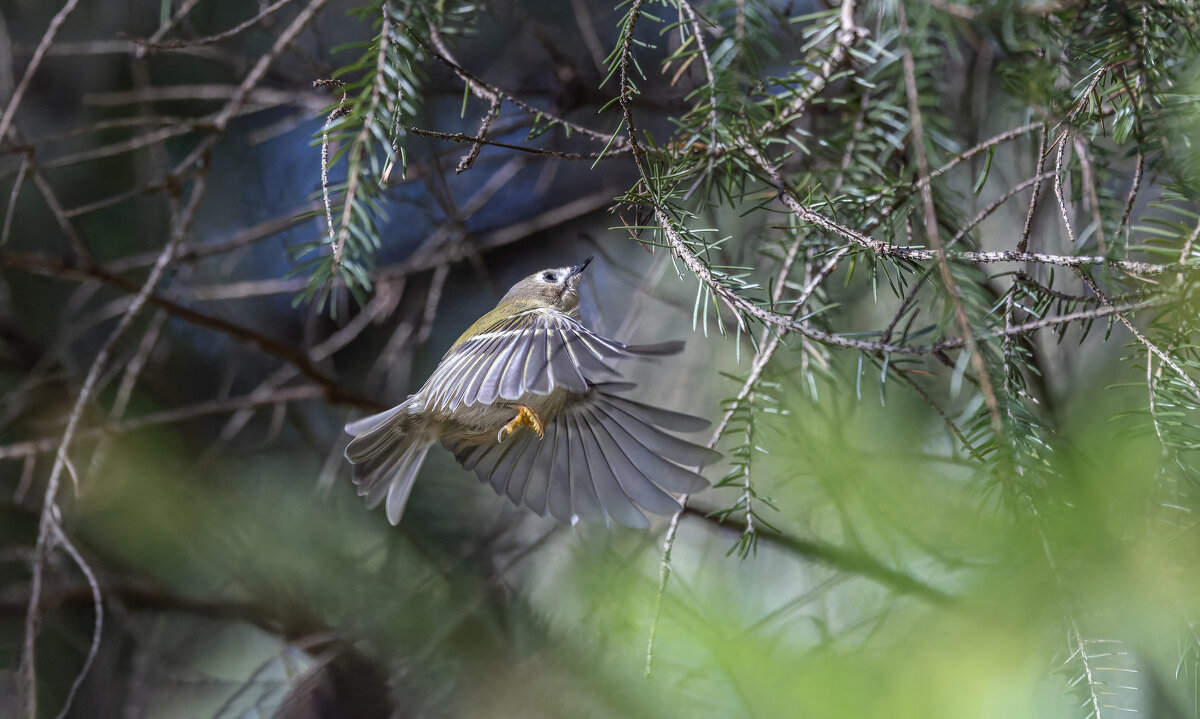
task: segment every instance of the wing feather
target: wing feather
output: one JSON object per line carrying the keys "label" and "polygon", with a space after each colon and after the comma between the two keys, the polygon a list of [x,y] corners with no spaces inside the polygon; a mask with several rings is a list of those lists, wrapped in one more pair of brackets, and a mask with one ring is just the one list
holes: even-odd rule
{"label": "wing feather", "polygon": [[524,370],[524,382],[526,387],[535,394],[548,394],[551,390],[550,374],[548,370],[550,355],[550,348],[549,335],[545,327],[540,326],[535,329],[526,363]]}
{"label": "wing feather", "polygon": [[506,486],[506,494],[514,504],[521,504],[526,494],[526,489],[537,461],[547,446],[546,441],[534,441],[532,436],[526,436],[529,446],[512,469],[511,474]]}
{"label": "wing feather", "polygon": [[[504,365],[508,357],[517,350],[517,344],[504,344],[503,337],[497,336],[489,341],[485,349],[474,362],[472,366],[464,367],[461,373],[470,377],[461,395],[450,400],[451,410],[460,404],[470,406],[478,401],[489,405],[494,399],[494,389],[499,383]],[[491,401],[485,398],[492,396]]]}
{"label": "wing feather", "polygon": [[[599,401],[594,404],[594,416],[608,432],[615,444],[619,446],[634,465],[647,477],[668,491],[682,493],[693,493],[708,486],[708,482],[700,475],[661,456],[641,441],[643,437],[661,432],[649,424],[635,417],[621,416],[611,411],[611,406]],[[665,435],[691,448],[694,453],[708,460],[721,456],[709,449]],[[631,432],[627,424],[637,433]]]}
{"label": "wing feather", "polygon": [[606,517],[619,524],[640,529],[649,525],[643,510],[658,514],[672,514],[681,506],[676,494],[691,494],[709,486],[707,480],[688,466],[712,463],[721,454],[668,433],[662,427],[702,425],[702,419],[664,410],[613,395],[610,391],[628,390],[630,386],[621,382],[592,385],[586,393],[570,396],[565,407],[547,421],[543,440],[525,432],[503,443],[461,448],[455,453],[464,468],[473,470],[499,494],[505,495],[515,504],[524,504],[540,515],[548,513],[562,521],[599,521]]}
{"label": "wing feather", "polygon": [[602,383],[595,385],[596,389],[604,393],[607,402],[618,406],[651,422],[658,427],[680,432],[693,432],[705,429],[711,425],[710,421],[704,418],[648,405],[623,397],[611,393],[632,389],[634,385],[627,383]]}
{"label": "wing feather", "polygon": [[478,445],[474,446],[466,445],[460,452],[455,455],[463,469],[474,470],[478,463],[486,453],[492,449],[489,445]]}
{"label": "wing feather", "polygon": [[561,462],[565,463],[566,444],[560,436],[562,429],[558,422],[554,422],[546,430],[546,435],[541,442],[542,446],[529,478],[523,497],[524,503],[539,515],[544,515],[548,508],[548,499],[550,484],[555,468],[560,462],[559,455],[564,454]]}
{"label": "wing feather", "polygon": [[514,349],[502,368],[499,372],[500,378],[499,396],[507,400],[517,400],[527,393],[524,381],[524,370],[528,354],[533,343],[534,330],[527,330],[512,339]]}
{"label": "wing feather", "polygon": [[505,494],[507,487],[513,476],[513,470],[516,465],[530,449],[533,436],[526,433],[521,436],[511,438],[502,445],[507,445],[504,455],[496,464],[487,480],[497,495]]}
{"label": "wing feather", "polygon": [[612,477],[619,486],[619,491],[645,509],[658,514],[671,514],[679,509],[680,503],[656,484],[633,464],[620,443],[612,435],[595,413],[593,408],[588,408],[587,412],[590,420],[586,422],[592,435],[597,451],[601,453],[610,469]]}
{"label": "wing feather", "polygon": [[582,421],[576,416],[569,416],[565,419],[572,424],[573,435],[582,440],[578,448],[582,450],[581,454],[572,465],[569,477],[560,477],[559,481],[571,483],[572,512],[584,521],[605,521],[604,499],[598,494],[598,489],[605,481],[611,481],[612,475],[610,468],[602,455],[594,452],[588,441],[590,433],[586,423]]}
{"label": "wing feather", "polygon": [[587,472],[586,462],[582,454],[579,435],[569,422],[558,421],[559,432],[556,444],[555,461],[550,471],[547,501],[547,508],[554,517],[565,523],[571,524],[571,487],[570,476],[572,471]]}
{"label": "wing feather", "polygon": [[579,421],[579,416],[570,418],[580,427],[580,434],[585,436],[585,448],[588,454],[588,476],[583,479],[593,485],[593,489],[607,514],[617,523],[623,526],[634,528],[644,528],[649,526],[648,520],[636,507],[632,498],[621,484],[611,465],[612,458],[600,445],[587,421]]}
{"label": "wing feather", "polygon": [[[639,442],[656,455],[684,465],[706,465],[718,460],[720,454],[708,448],[684,440],[662,431],[659,427],[674,429],[669,423],[656,420],[671,420],[679,418],[700,419],[687,415],[671,412],[610,395],[602,395],[603,401],[598,404],[623,427],[638,427],[639,431],[636,436]],[[702,427],[708,424],[705,419]]]}
{"label": "wing feather", "polygon": [[504,317],[485,325],[470,338],[459,341],[449,350],[420,393],[428,409],[443,412],[477,404],[493,404],[499,399],[517,401],[530,394],[546,395],[560,388],[579,394],[585,394],[591,385],[617,374],[611,363],[622,358],[642,356],[651,357],[678,352],[683,343],[665,343],[657,345],[628,346],[594,333],[570,315],[547,308],[533,308]]}

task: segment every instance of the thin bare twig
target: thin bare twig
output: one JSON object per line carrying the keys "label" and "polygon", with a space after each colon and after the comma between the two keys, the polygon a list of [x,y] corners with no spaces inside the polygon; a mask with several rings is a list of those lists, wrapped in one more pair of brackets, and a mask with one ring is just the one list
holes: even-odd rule
{"label": "thin bare twig", "polygon": [[[467,83],[474,95],[487,99],[500,98],[511,103],[533,117],[539,117],[597,141],[608,143],[613,139],[611,135],[600,132],[535,107],[513,95],[485,82],[464,68],[437,48],[429,46],[424,39],[410,32],[410,36],[437,60],[446,66]],[[607,148],[609,153],[618,153],[631,151],[623,138],[617,138],[612,147]]]}
{"label": "thin bare twig", "polygon": [[338,104],[328,115],[322,128],[322,139],[320,159],[321,165],[321,179],[322,195],[328,234],[328,242],[334,249],[335,264],[340,262],[340,248],[334,223],[328,174],[329,169],[330,141],[329,131],[333,123],[346,114],[345,104],[348,98],[343,84],[335,80],[319,80],[314,82],[314,86],[323,86],[327,85],[337,87],[341,90],[341,98]]}
{"label": "thin bare twig", "polygon": [[[602,190],[576,199],[533,216],[483,234],[466,243],[451,243],[435,254],[419,253],[405,261],[377,268],[369,273],[373,283],[388,281],[431,270],[445,262],[458,262],[483,252],[505,246],[610,205],[616,189]],[[310,282],[305,278],[276,278],[194,287],[187,292],[187,297],[197,300],[212,301],[236,299],[275,294],[294,294],[303,290]],[[14,261],[14,255],[0,254],[0,265],[7,264],[30,266],[35,264],[24,259]]]}
{"label": "thin bare twig", "polygon": [[[319,369],[304,352],[286,342],[222,318],[202,313],[159,293],[151,292],[147,300],[178,318],[193,324],[215,330],[293,364],[302,372],[326,388],[330,401],[344,402],[353,406],[374,407],[376,403],[343,391],[339,384]],[[34,272],[61,278],[75,278],[98,279],[125,291],[136,291],[137,283],[95,265],[84,268],[75,268],[54,260],[9,254],[0,254],[0,265],[16,266]]]}
{"label": "thin bare twig", "polygon": [[31,163],[29,156],[23,156],[10,195],[6,210],[2,228],[0,232],[0,248],[7,244],[10,234],[18,197],[25,181],[26,174],[30,167]]}
{"label": "thin bare twig", "polygon": [[[1142,147],[1145,141],[1145,134],[1142,125],[1141,113],[1133,113],[1134,122],[1135,138],[1138,144],[1134,175],[1120,223],[1117,229],[1117,234],[1124,234],[1124,249],[1128,251],[1130,236],[1130,225],[1129,220],[1141,186],[1145,162],[1145,157]],[[1139,106],[1141,102],[1134,88],[1130,86],[1127,69],[1123,68],[1119,76],[1133,106]],[[1143,75],[1139,73],[1136,82],[1137,88],[1141,90]],[[1147,16],[1143,13],[1143,24]]]}
{"label": "thin bare twig", "polygon": [[966,151],[957,155],[941,167],[931,170],[929,177],[930,181],[945,174],[955,167],[963,162],[971,159],[979,154],[1006,142],[1013,140],[1026,134],[1033,130],[1043,126],[1041,123],[1033,122],[1013,128],[977,144]]}
{"label": "thin bare twig", "polygon": [[[1028,250],[1028,243],[1041,192],[1041,179],[1033,185],[1030,202],[1021,236],[1016,245],[1016,251],[1023,253]],[[1046,124],[1042,122],[1035,174],[1038,178],[1042,177],[1045,162],[1046,146],[1048,131]]]}
{"label": "thin bare twig", "polygon": [[981,463],[985,462],[986,458],[979,454],[975,448],[953,420],[939,404],[911,377],[910,373],[896,369],[892,373],[898,377],[914,391],[939,417],[947,428],[970,455]]}
{"label": "thin bare twig", "polygon": [[29,63],[26,67],[25,72],[13,92],[9,102],[0,116],[0,138],[7,137],[10,126],[23,97],[28,88],[48,49],[51,45],[58,31],[78,5],[79,0],[68,0],[61,9],[55,14],[34,51]]}
{"label": "thin bare twig", "polygon": [[1118,233],[1123,232],[1125,249],[1128,252],[1131,226],[1129,221],[1142,182],[1145,162],[1145,156],[1140,150],[1137,154],[1134,175],[1119,227]]}
{"label": "thin bare twig", "polygon": [[[965,343],[965,349],[975,373],[989,413],[994,434],[998,437],[1002,436],[1004,429],[998,402],[985,360],[978,349],[962,299],[945,253],[945,248],[941,239],[931,185],[928,181],[920,182],[926,236],[935,252],[940,275],[953,306],[955,319]],[[903,50],[902,59],[912,131],[912,143],[917,161],[918,171],[921,177],[928,177],[929,169],[925,146],[923,122],[915,76],[915,63],[911,49],[906,45]],[[909,32],[906,15],[903,5],[898,5],[896,11],[900,33],[907,37]]]}
{"label": "thin bare twig", "polygon": [[1200,386],[1168,355],[1138,330],[1122,311],[1118,310],[1113,303],[1089,274],[1081,270],[1076,270],[1078,274],[1106,308],[1112,309],[1116,317],[1135,337],[1140,342],[1164,364],[1172,369],[1178,376],[1192,391],[1196,398],[1200,400]]}
{"label": "thin bare twig", "polygon": [[599,72],[604,73],[604,61],[606,54],[603,48],[590,16],[591,5],[583,0],[571,0],[572,7],[576,21],[595,67]]}
{"label": "thin bare twig", "polygon": [[469,151],[460,161],[455,170],[455,174],[461,174],[472,167],[482,148],[493,121],[499,114],[501,107],[501,99],[497,97],[491,100],[491,104],[481,121],[479,128]]}
{"label": "thin bare twig", "polygon": [[[702,28],[698,19],[698,15],[690,3],[685,0],[680,0],[680,6],[687,14],[692,34],[697,44],[697,49],[702,62],[709,92],[708,108],[709,148],[717,148],[718,107],[716,91],[717,83],[711,60],[704,37]],[[854,0],[847,0],[847,4],[852,5]]]}
{"label": "thin bare twig", "polygon": [[424,129],[416,127],[409,127],[405,130],[414,134],[443,140],[499,147],[554,159],[573,160],[572,161],[605,159],[614,154],[611,150],[586,153],[571,153],[519,145],[461,133],[450,133]]}
{"label": "thin bare twig", "polygon": [[[955,167],[981,153],[1017,138],[1040,126],[1038,123],[1030,123],[1006,131],[979,143],[966,151],[952,158],[943,166],[931,170],[928,180],[934,179],[948,172]],[[877,213],[867,218],[861,230],[864,233],[869,233],[879,226],[901,207],[912,192],[919,192],[921,178],[917,178],[915,182],[906,187],[898,188],[890,204]],[[890,196],[883,194],[873,194],[863,198],[862,202],[866,204],[878,202]]]}
{"label": "thin bare twig", "polygon": [[1097,247],[1098,252],[1103,255],[1107,253],[1103,225],[1103,220],[1100,210],[1098,194],[1096,188],[1095,179],[1090,160],[1087,155],[1086,148],[1082,141],[1077,136],[1073,143],[1076,155],[1079,159],[1081,171],[1081,182],[1086,192],[1087,204],[1092,216],[1092,223],[1096,227]]}
{"label": "thin bare twig", "polygon": [[950,247],[955,245],[984,220],[1015,195],[1033,184],[1035,193],[1043,181],[1054,176],[1054,172],[1043,172],[1033,177],[1028,179],[1010,188],[1002,195],[978,213],[976,217],[959,229],[945,246]]}
{"label": "thin bare twig", "polygon": [[154,316],[145,332],[141,341],[132,359],[125,365],[122,379],[119,386],[109,415],[112,420],[119,420],[124,414],[136,383],[154,348],[169,316],[165,311],[159,310]]}
{"label": "thin bare twig", "polygon": [[855,25],[854,18],[857,0],[842,0],[839,17],[839,28],[836,34],[834,46],[812,79],[794,96],[786,109],[779,114],[779,119],[765,123],[760,132],[761,135],[769,135],[794,123],[806,110],[812,99],[821,93],[836,70],[848,59],[850,50],[858,42],[870,34],[866,29]]}
{"label": "thin bare twig", "polygon": [[[294,0],[276,0],[276,2],[262,9],[259,13],[228,30],[212,35],[194,39],[170,41],[138,40],[132,41],[137,45],[148,50],[186,48],[216,43],[235,36],[245,30],[259,23],[269,16],[293,1]],[[160,37],[164,30],[160,29],[155,35]]]}
{"label": "thin bare twig", "polygon": [[[273,406],[283,403],[325,399],[325,389],[316,384],[305,384],[264,392],[256,391],[245,395],[219,400],[212,400],[147,414],[94,428],[76,431],[76,439],[83,439],[126,434],[149,427],[184,422],[206,416],[217,415],[266,406]],[[55,450],[62,437],[44,437],[0,446],[0,460],[9,459],[30,458]],[[382,404],[377,404],[377,409],[383,409]]]}
{"label": "thin bare twig", "polygon": [[[251,69],[235,89],[224,106],[214,118],[210,134],[197,144],[187,156],[175,167],[173,174],[182,174],[201,161],[216,143],[221,133],[225,131],[229,123],[239,112],[270,67],[308,26],[330,0],[310,0],[309,4],[304,7],[276,39],[268,52],[260,56]],[[183,15],[183,8],[177,15]]]}
{"label": "thin bare twig", "polygon": [[202,0],[184,0],[177,11],[161,25],[158,29],[141,47],[137,47],[136,52],[139,56],[144,55],[147,50],[147,46],[152,45],[158,42],[187,16]]}
{"label": "thin bare twig", "polygon": [[193,132],[194,128],[189,124],[166,126],[119,142],[93,147],[83,151],[52,158],[42,163],[42,167],[49,169],[68,166],[90,161],[118,155],[161,143],[171,138]]}
{"label": "thin bare twig", "polygon": [[[1189,235],[1181,250],[1178,262],[1182,265],[1188,262],[1191,256],[1193,248],[1198,238],[1200,238],[1200,221]],[[1183,276],[1181,273],[1178,278],[1182,284]]]}
{"label": "thin bare twig", "polygon": [[194,185],[187,204],[179,213],[170,238],[161,252],[157,261],[136,295],[133,302],[97,353],[73,407],[56,454],[44,496],[32,569],[31,592],[25,620],[25,635],[18,675],[27,719],[37,719],[37,684],[35,664],[35,648],[40,622],[40,604],[44,569],[51,539],[57,528],[57,496],[62,474],[68,462],[68,452],[84,410],[91,400],[99,378],[115,345],[132,324],[133,320],[148,300],[165,271],[177,247],[187,234],[205,188],[205,180],[199,179]]}
{"label": "thin bare twig", "polygon": [[[133,199],[162,192],[171,189],[180,182],[185,182],[195,178],[200,173],[194,168],[179,175],[175,175],[100,199],[63,210],[62,215],[65,220],[69,219],[112,207]],[[153,263],[155,255],[151,253],[145,253],[142,265],[147,266]]]}
{"label": "thin bare twig", "polygon": [[245,101],[252,89],[257,87],[271,65],[292,43],[330,0],[310,0],[309,4],[301,11],[276,39],[269,52],[261,56],[240,84],[225,107],[213,121],[217,130],[223,131]]}
{"label": "thin bare twig", "polygon": [[[139,88],[107,92],[84,93],[82,100],[85,106],[113,107],[150,102],[188,102],[192,101],[213,102],[227,102],[239,86],[229,84],[196,83],[176,85]],[[295,105],[308,110],[321,110],[328,104],[320,94],[301,90],[297,88],[281,89],[266,87],[253,87],[247,92],[242,104],[265,109],[278,106]],[[205,129],[211,129],[212,121],[192,121]]]}
{"label": "thin bare twig", "polygon": [[56,534],[56,542],[62,546],[84,575],[92,595],[94,617],[92,637],[82,666],[72,682],[61,710],[56,716],[56,719],[65,719],[72,706],[74,699],[98,656],[104,623],[104,606],[101,589],[95,573],[79,551],[70,540],[60,524],[56,522],[53,526]]}
{"label": "thin bare twig", "polygon": [[[89,264],[93,261],[91,253],[87,248],[78,232],[67,216],[53,188],[35,163],[31,160],[31,170],[33,183],[39,191],[76,256],[76,261],[82,264]],[[10,134],[16,134],[16,128],[12,128]]]}
{"label": "thin bare twig", "polygon": [[[913,285],[900,304],[881,336],[881,340],[885,342],[890,341],[893,333],[900,320],[904,316],[915,301],[918,294],[923,285],[932,275],[932,269],[925,269],[913,283]],[[910,319],[910,323],[914,320]]]}
{"label": "thin bare twig", "polygon": [[1064,136],[1060,141],[1055,163],[1055,170],[1054,191],[1060,210],[1061,216],[1072,248],[1076,245],[1076,237],[1072,225],[1063,185],[1064,159],[1067,143]]}
{"label": "thin bare twig", "polygon": [[[283,213],[277,218],[245,227],[226,239],[211,241],[200,244],[186,243],[177,250],[175,260],[180,263],[190,262],[234,251],[273,236],[309,221],[308,214],[316,212],[322,205],[318,200]],[[155,259],[154,253],[143,253],[130,255],[107,262],[105,267],[113,273],[121,273],[141,267],[152,265]]]}

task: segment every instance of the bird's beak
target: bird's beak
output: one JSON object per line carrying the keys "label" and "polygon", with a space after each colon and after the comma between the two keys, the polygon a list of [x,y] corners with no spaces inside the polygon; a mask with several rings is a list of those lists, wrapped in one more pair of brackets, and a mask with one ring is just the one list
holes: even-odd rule
{"label": "bird's beak", "polygon": [[571,267],[567,278],[573,278],[581,274],[592,261],[594,257],[589,257],[579,264]]}

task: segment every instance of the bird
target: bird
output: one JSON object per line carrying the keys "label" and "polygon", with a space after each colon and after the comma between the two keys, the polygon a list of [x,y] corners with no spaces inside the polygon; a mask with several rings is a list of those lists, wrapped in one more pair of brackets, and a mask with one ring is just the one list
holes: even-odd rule
{"label": "bird", "polygon": [[646,529],[650,523],[643,511],[671,515],[683,507],[679,495],[691,494],[710,486],[698,469],[719,460],[720,453],[674,434],[700,431],[711,424],[707,419],[646,404],[629,396],[635,385],[622,380],[614,364],[628,358],[660,358],[681,352],[681,340],[645,345],[624,344],[589,330],[581,321],[578,286],[591,257],[576,265],[538,271],[517,282],[492,309],[473,324],[452,344],[420,390],[389,410],[348,423],[344,430],[353,437],[345,448],[357,490],[371,510],[383,502],[388,522],[398,525],[428,449],[439,442],[452,452],[460,464],[513,503],[572,525],[583,520]]}

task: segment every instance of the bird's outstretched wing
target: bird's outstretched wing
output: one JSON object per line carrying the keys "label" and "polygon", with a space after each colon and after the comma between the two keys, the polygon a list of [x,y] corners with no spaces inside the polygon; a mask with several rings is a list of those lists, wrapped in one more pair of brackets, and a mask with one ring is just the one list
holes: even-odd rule
{"label": "bird's outstretched wing", "polygon": [[450,447],[464,468],[475,471],[480,479],[518,505],[524,503],[540,515],[548,513],[567,523],[579,520],[605,521],[606,517],[623,526],[643,529],[649,524],[641,510],[670,515],[681,507],[676,494],[694,493],[708,486],[706,479],[689,468],[715,462],[721,454],[663,431],[692,432],[710,425],[706,419],[657,408],[616,395],[635,386],[628,383],[591,383],[585,392],[571,395],[565,407],[546,427],[544,440],[525,427],[498,445]]}
{"label": "bird's outstretched wing", "polygon": [[678,353],[682,348],[682,342],[670,342],[654,345],[627,345],[599,336],[568,315],[548,308],[535,308],[490,320],[486,315],[478,332],[466,339],[460,339],[448,352],[421,391],[427,410],[451,411],[463,405],[492,404],[499,399],[514,401],[530,393],[544,396],[557,388],[580,394],[588,392],[589,383],[617,374],[609,363],[618,358],[634,356],[658,356]]}

